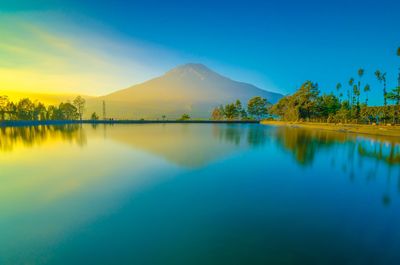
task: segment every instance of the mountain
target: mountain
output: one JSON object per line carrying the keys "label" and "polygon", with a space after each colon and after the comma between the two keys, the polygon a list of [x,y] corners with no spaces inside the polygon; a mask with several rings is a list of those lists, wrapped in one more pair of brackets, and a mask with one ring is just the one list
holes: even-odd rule
{"label": "mountain", "polygon": [[284,95],[267,91],[246,83],[234,81],[213,71],[201,64],[186,64],[173,69],[161,76],[140,84],[132,86],[105,96],[94,99],[88,101],[88,112],[93,112],[102,113],[102,101],[106,102],[106,116],[121,119],[127,118],[134,119],[142,118],[151,119],[160,118],[164,115],[171,119],[179,117],[184,113],[188,113],[192,118],[209,118],[213,108],[221,104],[229,103],[239,99],[245,105],[250,98],[256,96],[261,96],[267,98],[270,102],[274,103]]}

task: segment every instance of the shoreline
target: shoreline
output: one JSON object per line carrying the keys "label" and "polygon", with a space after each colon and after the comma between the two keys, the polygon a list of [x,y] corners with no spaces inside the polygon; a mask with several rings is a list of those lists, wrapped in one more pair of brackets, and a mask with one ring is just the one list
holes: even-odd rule
{"label": "shoreline", "polygon": [[325,123],[303,122],[297,122],[275,121],[270,121],[264,120],[259,123],[264,125],[281,126],[288,126],[294,128],[303,128],[330,131],[342,133],[348,133],[368,135],[375,136],[379,136],[400,137],[400,126],[374,125],[350,124],[343,124]]}
{"label": "shoreline", "polygon": [[95,125],[100,124],[111,124],[109,125],[118,124],[256,124],[260,123],[259,121],[245,120],[247,121],[239,120],[231,120],[227,121],[223,120],[218,121],[208,120],[188,120],[184,121],[176,120],[81,120],[49,120],[45,121],[0,121],[0,127],[14,127],[31,126],[54,125],[82,124],[91,124]]}

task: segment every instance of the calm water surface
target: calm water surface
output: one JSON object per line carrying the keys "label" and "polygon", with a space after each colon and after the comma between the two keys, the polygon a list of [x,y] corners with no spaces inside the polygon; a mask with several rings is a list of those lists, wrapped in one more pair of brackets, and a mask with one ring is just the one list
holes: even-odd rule
{"label": "calm water surface", "polygon": [[75,125],[63,126],[0,128],[0,264],[147,264],[151,265],[190,264],[342,264],[400,264],[400,146],[394,138],[368,138],[347,134],[257,125],[175,124],[83,126]]}

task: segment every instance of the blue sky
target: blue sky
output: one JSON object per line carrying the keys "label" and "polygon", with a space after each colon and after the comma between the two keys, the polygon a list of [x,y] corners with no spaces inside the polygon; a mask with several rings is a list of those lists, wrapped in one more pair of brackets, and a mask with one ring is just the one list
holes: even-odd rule
{"label": "blue sky", "polygon": [[[151,1],[55,1],[3,1],[0,5],[2,15],[13,15],[20,19],[26,19],[26,14],[41,14],[35,16],[34,21],[50,28],[49,31],[74,37],[78,35],[85,36],[92,40],[103,36],[105,40],[124,46],[128,51],[131,46],[139,46],[142,52],[136,51],[132,59],[137,64],[147,65],[135,74],[127,72],[124,76],[116,75],[122,82],[117,84],[114,90],[130,83],[140,82],[166,71],[178,64],[189,62],[200,62],[233,79],[252,83],[262,88],[288,93],[295,91],[306,79],[318,82],[322,90],[327,92],[334,89],[336,82],[342,82],[347,89],[347,82],[350,77],[356,77],[357,69],[363,67],[366,71],[363,82],[372,85],[371,104],[381,104],[381,90],[372,73],[377,69],[388,72],[388,83],[390,87],[396,86],[397,70],[400,65],[400,58],[396,57],[396,50],[400,43],[400,34],[399,1],[278,1]],[[114,56],[115,50],[108,50],[103,47],[97,52],[109,58],[124,58],[122,52]],[[104,93],[112,89],[111,79],[107,87],[98,87],[99,93]],[[126,67],[130,68],[130,63],[126,63]]]}

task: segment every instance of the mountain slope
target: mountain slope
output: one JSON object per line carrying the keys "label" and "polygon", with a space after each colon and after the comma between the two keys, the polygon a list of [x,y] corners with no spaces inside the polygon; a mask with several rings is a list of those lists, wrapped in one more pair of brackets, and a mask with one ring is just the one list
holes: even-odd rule
{"label": "mountain slope", "polygon": [[[170,118],[177,118],[185,112],[195,118],[209,118],[211,112],[214,107],[219,105],[228,103],[240,99],[244,105],[251,97],[260,96],[267,98],[272,103],[276,102],[283,95],[260,89],[250,84],[234,81],[218,74],[201,64],[186,64],[173,69],[162,76],[148,81],[144,83],[127,88],[99,98],[97,99],[106,102],[108,117],[123,118],[160,118],[163,114]],[[96,103],[98,109],[100,104]]]}

